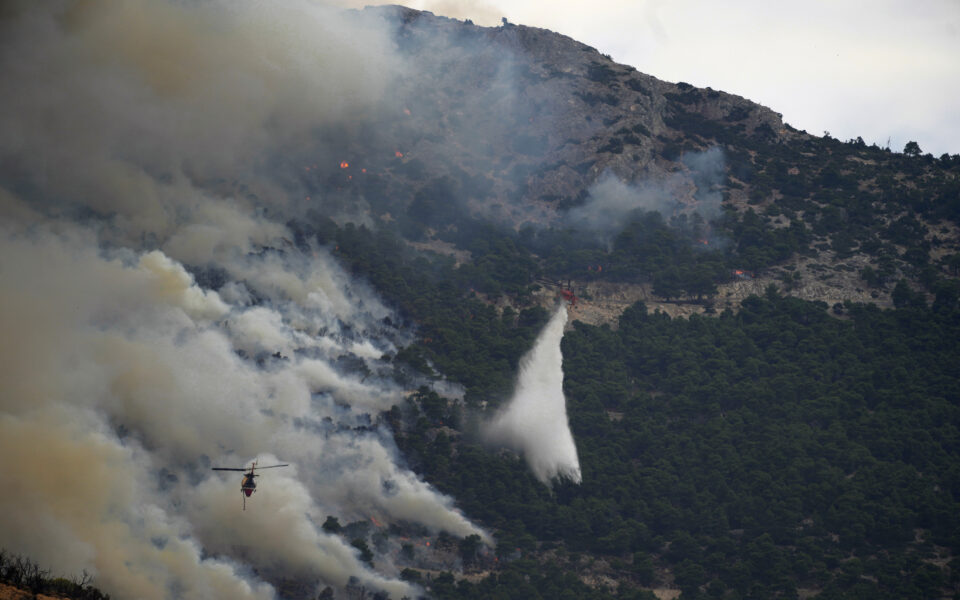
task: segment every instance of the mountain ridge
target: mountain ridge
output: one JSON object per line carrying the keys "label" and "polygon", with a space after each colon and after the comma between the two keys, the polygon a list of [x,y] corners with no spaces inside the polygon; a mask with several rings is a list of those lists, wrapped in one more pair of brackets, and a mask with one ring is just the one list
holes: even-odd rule
{"label": "mountain ridge", "polygon": [[[656,80],[563,35],[521,26],[484,27],[399,7],[347,11],[315,3],[231,2],[231,8],[172,0],[129,8],[99,2],[18,3],[3,12],[3,73],[16,93],[0,97],[0,183],[1,313],[6,319],[0,440],[10,456],[1,529],[6,545],[64,573],[93,573],[111,595],[272,598],[397,597],[634,600],[663,596],[742,598],[948,597],[960,591],[960,417],[959,156],[925,156],[914,142],[899,152],[795,131],[770,109],[718,90]],[[520,371],[535,362],[575,441],[579,483],[536,476],[523,454],[551,457],[561,436],[513,422],[503,449],[485,438],[483,424],[513,397]],[[292,465],[268,477],[244,511],[234,479],[217,476],[209,467],[259,460]],[[550,329],[548,361],[523,360],[563,301],[570,303],[566,330]]]}
{"label": "mountain ridge", "polygon": [[[886,169],[900,188],[947,187],[955,206],[959,157],[904,156],[853,140],[845,143],[795,130],[774,110],[734,94],[660,80],[614,61],[591,47],[549,30],[510,24],[488,28],[403,7],[389,6],[363,9],[399,22],[395,35],[401,54],[435,77],[433,85],[407,89],[400,83],[396,95],[406,114],[369,152],[403,154],[382,179],[384,194],[407,199],[382,212],[390,220],[408,210],[431,227],[412,236],[448,242],[456,206],[519,231],[525,226],[570,228],[563,215],[586,202],[601,177],[613,177],[625,186],[662,187],[677,211],[694,214],[702,188],[682,157],[719,147],[723,154],[722,179],[709,186],[723,198],[717,216],[727,213],[728,230],[748,212],[761,213],[753,226],[765,229],[770,240],[793,225],[808,232],[808,239],[774,261],[732,261],[723,276],[714,270],[717,307],[737,307],[743,288],[758,289],[734,276],[733,270],[753,271],[764,286],[773,282],[787,293],[831,304],[867,301],[890,307],[894,282],[905,278],[914,290],[924,290],[919,264],[902,260],[908,246],[886,246],[886,257],[868,251],[869,239],[904,216],[876,182]],[[960,250],[956,226],[933,217],[921,225],[924,231],[916,242],[928,257],[920,262],[935,265]],[[868,215],[855,233],[842,222],[851,202]],[[568,272],[558,274],[584,288],[600,276]],[[882,283],[860,277],[865,268],[884,272]],[[938,277],[953,278],[953,270],[940,266]],[[736,255],[746,246],[736,238],[732,243]],[[932,302],[936,293],[927,283],[925,293]],[[678,313],[669,301],[659,303],[666,310]],[[823,180],[841,186],[824,190]]]}

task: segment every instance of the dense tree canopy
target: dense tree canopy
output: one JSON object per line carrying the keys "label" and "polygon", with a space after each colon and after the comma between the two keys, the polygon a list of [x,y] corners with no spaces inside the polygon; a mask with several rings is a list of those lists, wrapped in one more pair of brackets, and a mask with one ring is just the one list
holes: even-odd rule
{"label": "dense tree canopy", "polygon": [[561,482],[550,492],[531,477],[520,460],[464,442],[454,454],[446,440],[425,444],[414,431],[400,435],[401,444],[432,482],[457,497],[466,511],[499,530],[501,556],[536,548],[535,539],[561,544],[569,551],[609,556],[641,586],[656,580],[654,565],[671,569],[677,585],[693,596],[701,588],[728,590],[741,596],[792,595],[801,587],[823,589],[827,597],[921,597],[943,584],[945,575],[929,560],[960,551],[960,380],[955,364],[960,336],[960,312],[938,313],[912,308],[881,312],[872,306],[849,306],[846,320],[828,315],[825,306],[782,297],[771,290],[767,298],[752,297],[738,314],[727,312],[716,318],[672,319],[638,304],[622,316],[618,330],[578,324],[564,339],[565,373],[571,423],[579,448],[585,482],[579,486]]}
{"label": "dense tree canopy", "polygon": [[[751,205],[740,211],[726,207],[713,223],[649,212],[632,212],[614,237],[604,241],[571,227],[504,227],[448,210],[456,181],[435,180],[412,200],[421,217],[376,230],[324,221],[294,224],[300,245],[312,239],[331,246],[351,271],[369,280],[417,330],[417,340],[393,357],[401,381],[444,377],[466,387],[464,401],[451,400],[424,386],[386,416],[403,455],[428,481],[453,497],[467,514],[495,532],[497,563],[484,563],[475,541],[461,540],[457,548],[466,567],[491,571],[470,581],[445,574],[426,579],[413,568],[404,572],[442,598],[649,598],[653,586],[679,587],[685,598],[795,597],[804,589],[825,598],[936,597],[958,587],[960,532],[960,263],[957,253],[933,252],[942,241],[930,234],[930,224],[960,216],[953,160],[933,162],[922,156],[828,139],[781,144],[741,128],[707,121],[683,108],[674,111],[670,126],[684,128],[701,144],[724,144],[728,160],[726,191],[748,185]],[[476,424],[508,396],[518,363],[549,315],[531,300],[539,280],[569,278],[650,284],[654,295],[710,304],[735,269],[760,270],[827,251],[841,260],[859,253],[870,260],[858,273],[868,289],[888,291],[895,309],[846,302],[830,306],[783,296],[775,287],[715,316],[672,318],[638,304],[623,313],[617,327],[575,323],[562,342],[568,410],[583,472],[583,483],[556,482],[551,489],[534,479],[519,456],[482,445]],[[467,259],[416,250],[404,238],[432,239],[466,253]],[[583,573],[603,573],[619,586],[585,585]],[[702,245],[705,226],[725,244]],[[690,89],[679,104],[694,106]]]}

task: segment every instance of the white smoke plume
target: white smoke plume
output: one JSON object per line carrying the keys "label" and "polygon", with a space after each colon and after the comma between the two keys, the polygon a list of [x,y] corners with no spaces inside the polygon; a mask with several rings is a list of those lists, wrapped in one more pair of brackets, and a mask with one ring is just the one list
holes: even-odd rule
{"label": "white smoke plume", "polygon": [[706,221],[711,221],[720,216],[722,197],[719,187],[723,184],[725,176],[725,160],[723,152],[720,147],[715,146],[701,152],[687,152],[681,158],[681,162],[686,166],[695,187],[693,211],[701,216]]}
{"label": "white smoke plume", "polygon": [[717,187],[724,182],[724,159],[722,149],[714,147],[702,152],[688,152],[680,158],[686,169],[672,173],[661,180],[630,183],[622,180],[610,171],[604,172],[588,190],[589,196],[584,204],[573,208],[566,213],[564,221],[568,226],[594,233],[607,243],[621,230],[633,214],[639,212],[659,212],[666,221],[681,214],[697,214],[707,222],[719,217],[722,197]]}
{"label": "white smoke plume", "polygon": [[[0,471],[0,544],[68,577],[86,569],[105,592],[120,598],[273,598],[275,578],[341,589],[352,579],[397,598],[420,592],[398,578],[388,556],[376,556],[376,571],[361,561],[353,548],[319,528],[328,514],[346,520],[419,523],[433,531],[490,537],[398,461],[390,434],[376,426],[376,416],[403,398],[382,356],[394,354],[409,335],[394,328],[395,316],[364,283],[354,280],[324,247],[293,248],[285,221],[302,209],[296,188],[270,169],[280,155],[299,162],[320,125],[354,118],[382,103],[391,78],[404,75],[383,24],[309,2],[92,2],[62,0],[41,3],[8,2],[0,13],[0,194],[0,446],[5,466]],[[291,463],[291,468],[266,471],[243,512],[238,479],[211,472],[209,466],[242,467],[257,459]],[[203,284],[190,273],[215,269],[223,284]],[[364,374],[339,367],[345,359],[364,366]]]}
{"label": "white smoke plume", "polygon": [[561,305],[538,337],[533,347],[521,360],[519,374],[513,397],[485,428],[489,441],[512,448],[522,453],[535,476],[547,485],[555,478],[566,478],[579,484],[582,478],[576,447],[568,422],[563,384],[561,341],[567,320],[566,305]]}

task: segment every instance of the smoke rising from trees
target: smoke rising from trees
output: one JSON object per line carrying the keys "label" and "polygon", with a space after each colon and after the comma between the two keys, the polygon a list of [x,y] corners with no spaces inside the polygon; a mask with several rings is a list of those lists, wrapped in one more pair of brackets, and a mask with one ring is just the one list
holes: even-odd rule
{"label": "smoke rising from trees", "polygon": [[688,169],[674,172],[659,180],[650,180],[633,183],[625,182],[610,171],[604,172],[588,190],[589,195],[585,203],[569,210],[565,216],[565,225],[592,233],[608,244],[621,231],[632,215],[641,212],[658,212],[667,220],[680,214],[698,214],[706,223],[720,216],[722,195],[717,189],[724,179],[724,159],[722,149],[714,147],[702,152],[688,152],[682,156],[681,161]]}
{"label": "smoke rising from trees", "polygon": [[[297,183],[273,167],[279,156],[300,165],[319,126],[356,118],[380,104],[392,78],[404,75],[383,23],[303,1],[268,7],[255,3],[108,2],[7,3],[0,21],[0,73],[9,91],[0,100],[0,354],[0,450],[9,460],[0,475],[0,540],[60,573],[94,573],[98,587],[121,598],[197,597],[272,598],[271,575],[343,587],[351,578],[394,597],[418,595],[417,588],[397,579],[388,556],[378,556],[376,572],[361,561],[356,550],[318,527],[329,514],[350,520],[407,521],[460,536],[490,537],[397,460],[391,436],[374,419],[402,397],[385,356],[395,354],[410,336],[389,324],[398,320],[367,286],[343,271],[327,249],[308,243],[295,247],[284,223],[304,210]],[[238,480],[210,472],[212,465],[241,467],[258,458],[292,463],[294,467],[266,473],[247,511],[242,513]],[[365,367],[364,376],[337,367],[345,357]],[[220,283],[198,281],[204,272],[217,272]]]}

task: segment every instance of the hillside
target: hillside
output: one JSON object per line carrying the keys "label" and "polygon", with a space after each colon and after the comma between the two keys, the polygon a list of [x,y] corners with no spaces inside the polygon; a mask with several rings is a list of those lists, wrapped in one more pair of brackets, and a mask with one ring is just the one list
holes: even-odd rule
{"label": "hillside", "polygon": [[[0,95],[0,450],[9,460],[0,474],[0,579],[23,586],[26,565],[35,577],[30,591],[90,597],[278,599],[335,598],[542,599],[951,598],[960,587],[960,155],[928,156],[914,142],[899,151],[797,131],[772,109],[721,91],[658,80],[559,33],[507,23],[489,28],[396,6],[344,11],[318,3],[154,2],[137,5],[69,1],[12,4],[0,11],[0,75],[15,93]],[[256,495],[245,494],[239,473],[256,464],[288,467],[258,473]]]}
{"label": "hillside", "polygon": [[[517,241],[538,258],[540,272],[584,286],[597,280],[613,283],[655,283],[665,265],[638,261],[621,255],[644,250],[608,221],[622,220],[630,210],[657,210],[678,234],[698,240],[707,252],[677,258],[678,278],[668,286],[669,297],[701,296],[696,279],[708,278],[721,287],[707,296],[721,307],[743,299],[743,287],[734,273],[741,269],[807,300],[875,302],[890,307],[893,285],[902,278],[933,300],[938,281],[958,275],[958,157],[915,156],[795,131],[771,110],[731,94],[656,80],[561,35],[523,26],[484,28],[397,7],[373,9],[401,21],[395,34],[399,48],[430,80],[395,90],[395,113],[355,128],[360,135],[343,137],[343,156],[352,167],[318,174],[319,179],[341,175],[342,191],[366,200],[372,222],[397,222],[406,237],[442,240],[469,251],[471,220],[494,222],[518,232]],[[577,237],[562,260],[553,260],[547,247],[566,242],[557,232],[568,231]],[[357,174],[368,163],[382,167]]]}
{"label": "hillside", "polygon": [[[554,580],[574,574],[599,597],[879,597],[948,596],[956,592],[956,505],[957,379],[947,366],[956,364],[958,236],[960,157],[902,153],[795,131],[770,109],[719,91],[657,81],[556,33],[519,26],[482,28],[404,9],[388,8],[400,16],[399,46],[439,76],[429,88],[400,95],[412,127],[391,131],[388,146],[403,148],[403,156],[378,181],[408,208],[386,207],[387,219],[371,201],[371,214],[396,225],[400,237],[356,244],[351,233],[335,235],[340,253],[420,323],[422,340],[397,357],[466,385],[465,403],[439,408],[423,389],[393,417],[398,443],[418,470],[498,533],[501,560],[517,549],[510,567],[431,585],[438,598],[464,598],[525,592],[545,568]],[[533,305],[551,307],[561,286],[578,295],[564,347],[566,396],[585,471],[582,487],[560,484],[549,494],[509,455],[491,459],[474,440],[472,409],[500,403],[510,383],[494,365],[515,364],[521,350],[516,343]],[[415,255],[377,267],[378,253],[401,256],[409,243],[431,267],[428,275],[404,268]],[[433,302],[460,306],[425,310],[418,299],[428,287],[452,284],[467,296],[437,294]],[[456,53],[461,50],[499,61],[486,71]],[[922,462],[903,443],[925,438]],[[438,33],[455,51],[432,52]],[[950,424],[947,429],[913,425],[928,419]],[[372,192],[358,182],[355,189],[369,200]],[[536,579],[540,597],[555,597]],[[482,96],[499,85],[496,102]]]}

